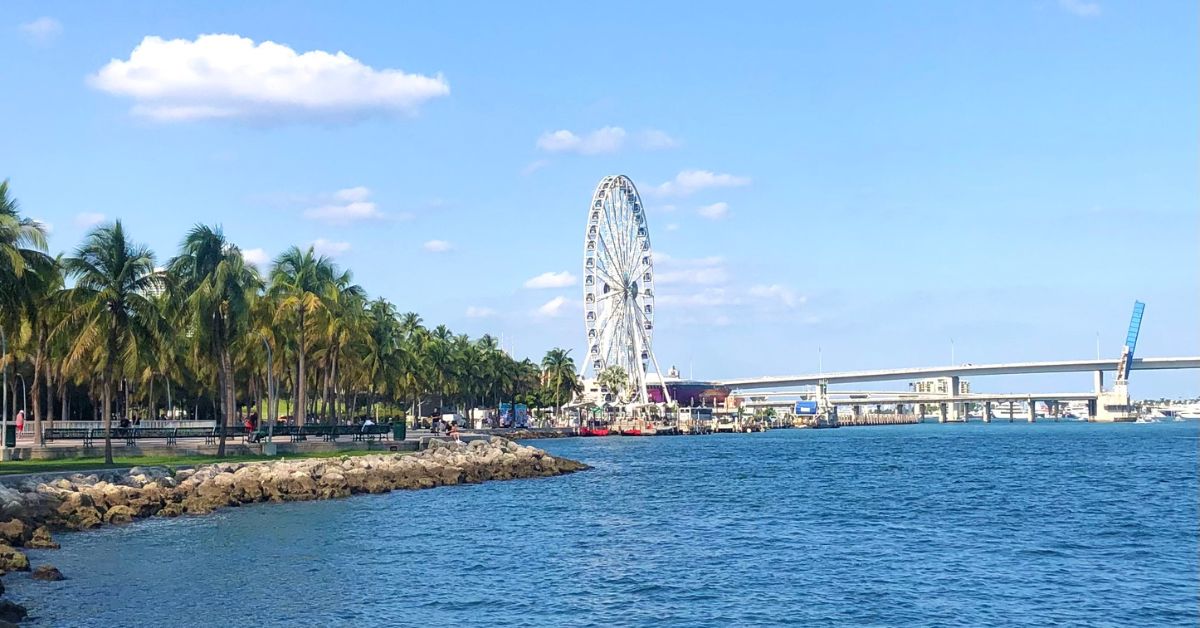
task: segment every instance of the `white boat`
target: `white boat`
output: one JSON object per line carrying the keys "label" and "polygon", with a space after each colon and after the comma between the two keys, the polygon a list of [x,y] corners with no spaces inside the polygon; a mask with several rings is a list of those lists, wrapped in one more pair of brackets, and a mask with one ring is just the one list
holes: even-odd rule
{"label": "white boat", "polygon": [[1187,420],[1200,420],[1200,404],[1192,404],[1185,406],[1181,406],[1175,409],[1178,419]]}

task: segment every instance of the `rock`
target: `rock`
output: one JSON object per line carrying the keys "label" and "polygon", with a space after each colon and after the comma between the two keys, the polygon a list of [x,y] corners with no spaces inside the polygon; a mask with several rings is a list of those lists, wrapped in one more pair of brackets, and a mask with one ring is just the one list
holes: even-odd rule
{"label": "rock", "polygon": [[135,517],[137,513],[134,509],[126,505],[114,505],[105,512],[104,519],[106,523],[117,524],[130,523]]}
{"label": "rock", "polygon": [[28,559],[24,553],[8,545],[0,545],[0,571],[6,572],[21,571],[29,571],[30,567]]}
{"label": "rock", "polygon": [[60,545],[54,541],[49,530],[46,526],[40,526],[34,531],[30,540],[25,543],[25,547],[35,549],[59,549]]}
{"label": "rock", "polygon": [[22,546],[30,537],[31,531],[27,525],[21,519],[13,519],[5,523],[0,523],[0,542],[13,546]]}
{"label": "rock", "polygon": [[175,502],[171,502],[166,504],[158,511],[157,516],[168,517],[174,517],[181,516],[184,512],[182,504]]}
{"label": "rock", "polygon": [[67,525],[73,529],[82,530],[97,527],[102,524],[102,517],[99,511],[95,508],[89,506],[80,508],[71,513],[67,520]]}
{"label": "rock", "polygon": [[57,568],[52,565],[41,565],[34,569],[30,577],[35,580],[44,581],[60,581],[66,579],[63,575]]}
{"label": "rock", "polygon": [[23,606],[7,600],[0,600],[0,621],[16,623],[22,621],[28,614],[27,609]]}

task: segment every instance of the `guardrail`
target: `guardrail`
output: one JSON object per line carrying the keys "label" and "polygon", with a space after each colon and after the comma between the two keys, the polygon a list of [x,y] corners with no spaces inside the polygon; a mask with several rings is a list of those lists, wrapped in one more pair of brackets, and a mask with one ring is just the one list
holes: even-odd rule
{"label": "guardrail", "polygon": [[[144,420],[135,427],[144,428],[202,428],[211,429],[216,426],[214,421],[172,420]],[[103,421],[70,421],[56,420],[52,422],[42,421],[43,428],[70,429],[103,429]],[[34,428],[33,420],[26,420],[24,434],[34,434]],[[115,431],[119,426],[119,421],[114,421],[112,427]]]}

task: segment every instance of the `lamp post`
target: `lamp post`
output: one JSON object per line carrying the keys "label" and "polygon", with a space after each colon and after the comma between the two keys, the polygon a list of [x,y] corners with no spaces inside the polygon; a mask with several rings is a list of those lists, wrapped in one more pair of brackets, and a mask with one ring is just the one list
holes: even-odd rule
{"label": "lamp post", "polygon": [[267,366],[268,408],[269,418],[267,438],[268,442],[273,442],[273,427],[275,422],[276,410],[276,393],[272,375],[273,373],[273,356],[271,347],[265,338],[260,338],[267,351]]}

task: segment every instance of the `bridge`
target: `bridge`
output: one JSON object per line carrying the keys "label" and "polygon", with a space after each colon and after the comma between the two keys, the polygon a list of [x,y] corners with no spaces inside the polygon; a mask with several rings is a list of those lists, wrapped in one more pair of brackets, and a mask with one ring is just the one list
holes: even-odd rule
{"label": "bridge", "polygon": [[[909,368],[822,373],[792,376],[779,376],[723,380],[717,384],[737,391],[783,388],[810,385],[833,384],[909,380],[942,377],[961,377],[1022,374],[1117,371],[1120,366],[1119,362],[1108,360],[1080,360],[1029,362]],[[1159,358],[1134,358],[1130,370],[1200,369],[1200,357],[1163,357]]]}

